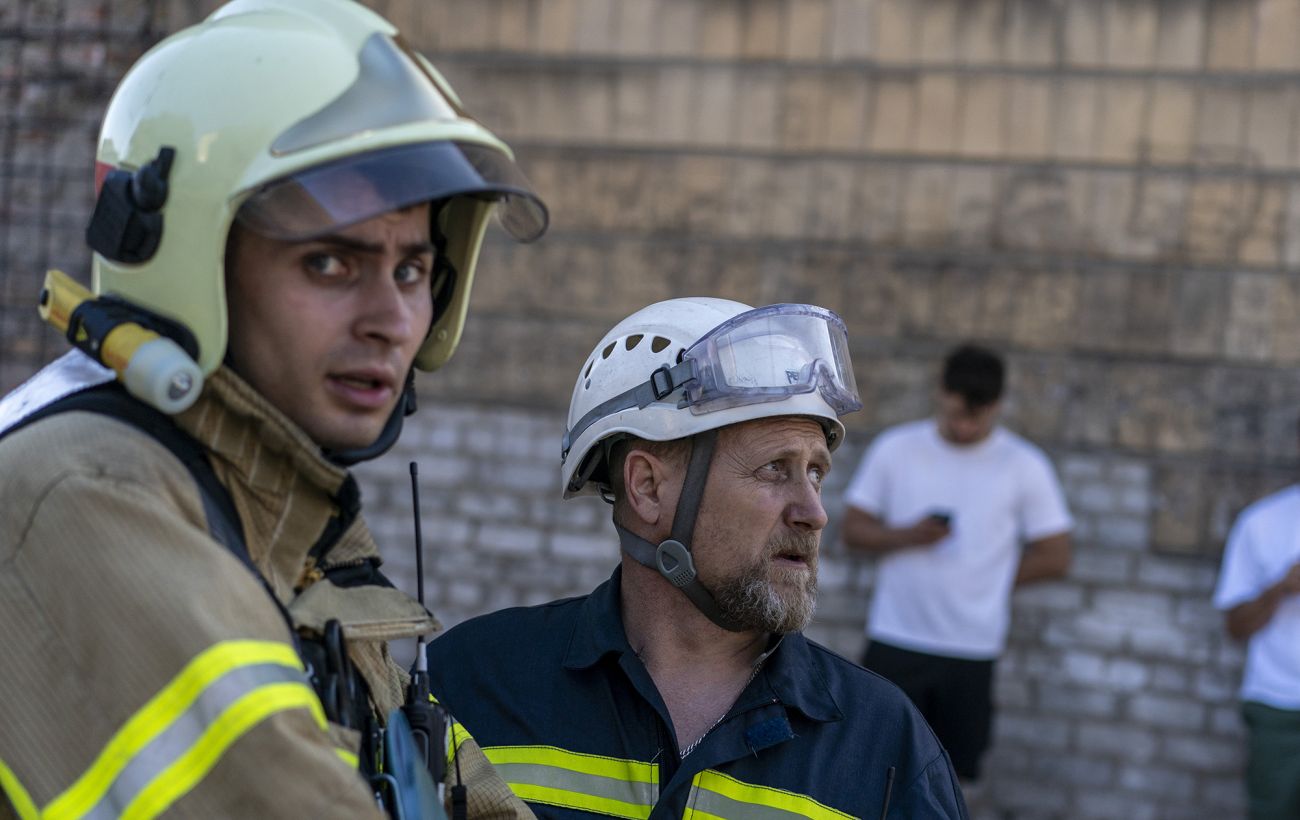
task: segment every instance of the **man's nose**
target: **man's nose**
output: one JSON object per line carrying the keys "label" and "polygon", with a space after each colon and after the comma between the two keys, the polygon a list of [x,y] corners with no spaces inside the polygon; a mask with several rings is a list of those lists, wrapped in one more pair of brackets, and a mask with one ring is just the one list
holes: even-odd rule
{"label": "man's nose", "polygon": [[809,478],[800,483],[797,493],[787,508],[787,524],[795,529],[817,532],[825,528],[829,520],[818,488]]}
{"label": "man's nose", "polygon": [[392,344],[399,344],[408,340],[414,331],[414,316],[410,305],[394,277],[390,275],[377,273],[368,277],[359,294],[360,304],[356,326],[358,334],[363,337],[379,339]]}

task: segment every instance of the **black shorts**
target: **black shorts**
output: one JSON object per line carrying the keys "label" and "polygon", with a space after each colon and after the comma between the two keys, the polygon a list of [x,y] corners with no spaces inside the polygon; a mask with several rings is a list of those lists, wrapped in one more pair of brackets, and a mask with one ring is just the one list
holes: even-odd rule
{"label": "black shorts", "polygon": [[926,719],[949,754],[956,772],[960,778],[973,781],[979,777],[980,759],[990,743],[993,706],[991,696],[994,661],[959,659],[911,651],[872,640],[868,645],[862,660],[863,666],[892,681],[906,693]]}

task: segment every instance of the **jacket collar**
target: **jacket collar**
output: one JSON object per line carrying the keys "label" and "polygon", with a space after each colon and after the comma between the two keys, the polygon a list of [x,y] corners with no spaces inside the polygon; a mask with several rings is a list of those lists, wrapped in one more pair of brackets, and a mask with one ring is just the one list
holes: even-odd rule
{"label": "jacket collar", "polygon": [[295,589],[303,584],[310,551],[326,531],[337,549],[330,552],[330,561],[377,556],[378,552],[355,508],[352,480],[346,470],[329,462],[309,436],[234,372],[223,366],[207,378],[201,396],[193,406],[175,417],[176,423],[208,449],[214,471],[231,495],[245,530],[245,539],[251,557],[283,601],[291,600]]}
{"label": "jacket collar", "polygon": [[195,405],[176,417],[178,425],[212,451],[216,457],[240,467],[255,488],[274,492],[283,489],[284,482],[291,476],[298,480],[304,480],[314,489],[334,496],[347,478],[347,471],[327,461],[307,434],[228,367],[222,366],[205,380],[204,390]]}
{"label": "jacket collar", "polygon": [[[790,633],[780,638],[767,653],[756,682],[763,681],[783,706],[797,710],[812,720],[827,722],[843,719],[843,713],[834,700],[827,682],[812,659],[812,650],[802,633]],[[616,663],[623,661],[625,655],[634,655],[622,625],[620,591],[621,585],[621,567],[616,567],[611,577],[584,599],[563,663],[564,669],[577,671],[592,668],[608,656],[613,656]],[[752,699],[757,702],[768,696],[752,683],[737,703],[742,708]]]}

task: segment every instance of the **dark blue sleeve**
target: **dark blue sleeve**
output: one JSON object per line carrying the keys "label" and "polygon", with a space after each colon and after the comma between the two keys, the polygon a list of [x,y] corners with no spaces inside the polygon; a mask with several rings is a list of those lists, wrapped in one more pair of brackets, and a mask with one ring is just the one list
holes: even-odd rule
{"label": "dark blue sleeve", "polygon": [[968,820],[968,815],[957,777],[945,752],[934,758],[909,784],[895,784],[895,799],[891,799],[888,817],[894,820],[916,820],[934,818],[946,820]]}
{"label": "dark blue sleeve", "polygon": [[466,692],[475,689],[474,681],[485,673],[481,666],[492,657],[486,654],[483,647],[474,648],[472,632],[477,631],[471,621],[433,639],[426,648],[431,694],[454,714],[463,719],[462,711],[468,699]]}

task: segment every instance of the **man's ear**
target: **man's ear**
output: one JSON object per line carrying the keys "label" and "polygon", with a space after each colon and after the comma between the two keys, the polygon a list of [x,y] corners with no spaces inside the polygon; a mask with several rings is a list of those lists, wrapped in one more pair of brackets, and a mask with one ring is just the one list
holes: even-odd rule
{"label": "man's ear", "polygon": [[651,527],[670,526],[680,482],[671,465],[646,450],[632,449],[627,454],[623,463],[623,477],[627,507],[632,515]]}

